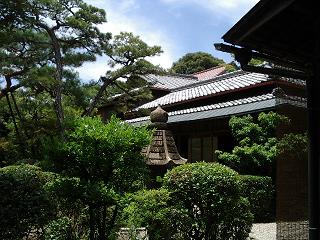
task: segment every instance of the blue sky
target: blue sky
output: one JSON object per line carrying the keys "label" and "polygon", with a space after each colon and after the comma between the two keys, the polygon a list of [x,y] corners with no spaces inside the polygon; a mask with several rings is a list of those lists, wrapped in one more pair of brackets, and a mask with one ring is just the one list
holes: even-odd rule
{"label": "blue sky", "polygon": [[[117,34],[121,31],[127,31],[132,32],[150,45],[160,45],[164,52],[161,56],[150,59],[153,63],[158,64],[165,68],[169,68],[173,62],[177,60],[185,54],[191,52],[202,51],[210,53],[215,56],[224,59],[227,63],[231,60],[230,55],[216,51],[212,43],[221,42],[221,36],[231,27],[251,8],[259,1],[257,0],[84,0],[88,3],[106,10],[108,22],[100,26],[101,31]],[[107,71],[106,58],[98,58],[97,62],[93,63],[88,63],[79,69],[80,77],[84,80],[97,79]]]}

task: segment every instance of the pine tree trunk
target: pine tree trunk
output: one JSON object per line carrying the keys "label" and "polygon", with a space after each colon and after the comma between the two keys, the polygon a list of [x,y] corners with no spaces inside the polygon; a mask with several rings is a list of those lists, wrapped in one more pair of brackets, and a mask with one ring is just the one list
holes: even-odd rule
{"label": "pine tree trunk", "polygon": [[64,130],[65,132],[64,125],[64,114],[62,106],[62,95],[61,86],[60,84],[56,86],[55,86],[53,91],[54,95],[54,108],[57,120],[57,125],[61,138],[64,139]]}
{"label": "pine tree trunk", "polygon": [[16,134],[19,144],[20,147],[22,152],[26,151],[25,150],[23,142],[21,137],[20,132],[17,125],[15,115],[12,108],[11,103],[9,98],[8,93],[5,94],[7,102],[10,112],[11,117],[13,122]]}
{"label": "pine tree trunk", "polygon": [[56,76],[55,76],[57,83],[54,87],[53,91],[54,103],[54,108],[57,120],[57,126],[61,137],[64,139],[64,134],[65,130],[64,125],[64,113],[62,105],[62,90],[63,72],[63,68],[61,51],[59,43],[54,31],[54,30],[47,28],[46,29],[51,39],[56,63]]}

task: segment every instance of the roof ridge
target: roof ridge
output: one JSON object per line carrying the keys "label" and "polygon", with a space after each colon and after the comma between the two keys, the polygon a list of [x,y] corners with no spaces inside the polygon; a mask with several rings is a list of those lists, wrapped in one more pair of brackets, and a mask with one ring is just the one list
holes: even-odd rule
{"label": "roof ridge", "polygon": [[171,73],[161,74],[154,74],[150,73],[152,74],[148,74],[141,76],[144,77],[152,76],[157,77],[157,76],[162,77],[178,77],[186,79],[191,79],[198,80],[198,78],[196,76],[184,74]]}
{"label": "roof ridge", "polygon": [[225,66],[221,65],[217,65],[217,66],[209,68],[210,69],[206,69],[192,74],[193,76],[198,74],[210,71],[216,69],[221,68],[225,68]]}
{"label": "roof ridge", "polygon": [[162,76],[168,76],[166,77],[170,76],[174,76],[177,77],[186,78],[188,79],[189,78],[193,79],[198,80],[198,78],[196,76],[188,74],[171,73],[167,74]]}

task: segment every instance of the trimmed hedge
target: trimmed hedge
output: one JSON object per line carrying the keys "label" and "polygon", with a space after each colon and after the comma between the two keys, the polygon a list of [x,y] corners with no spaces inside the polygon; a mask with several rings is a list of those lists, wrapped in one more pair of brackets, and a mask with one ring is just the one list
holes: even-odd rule
{"label": "trimmed hedge", "polygon": [[44,172],[39,168],[35,166],[26,164],[14,165],[0,168],[0,239],[4,240],[21,239],[27,237],[29,230],[41,230],[55,215],[55,207],[44,188],[44,186],[52,176],[50,173]]}
{"label": "trimmed hedge", "polygon": [[183,165],[175,168],[168,172],[164,178],[164,187],[171,191],[172,202],[178,212],[176,221],[178,230],[184,237],[184,239],[206,239],[219,240],[232,239],[241,240],[247,238],[251,229],[253,217],[249,209],[249,204],[246,198],[242,197],[242,192],[241,182],[238,173],[226,166],[216,163],[211,163],[199,162]]}
{"label": "trimmed hedge", "polygon": [[273,221],[275,216],[275,193],[274,188],[271,177],[267,177],[248,175],[240,175],[242,191],[243,196],[249,200],[251,212],[253,213],[255,222],[266,222]]}

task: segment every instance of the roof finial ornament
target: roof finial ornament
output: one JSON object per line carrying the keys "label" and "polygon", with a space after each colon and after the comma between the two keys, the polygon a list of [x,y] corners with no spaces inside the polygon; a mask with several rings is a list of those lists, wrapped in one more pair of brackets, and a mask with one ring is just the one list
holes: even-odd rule
{"label": "roof finial ornament", "polygon": [[278,97],[285,97],[286,95],[283,89],[279,87],[277,87],[273,89],[272,92],[273,96]]}
{"label": "roof finial ornament", "polygon": [[158,105],[158,106],[155,110],[150,113],[151,127],[154,127],[158,129],[166,129],[167,125],[168,117],[168,113],[164,110],[162,109],[160,105]]}

